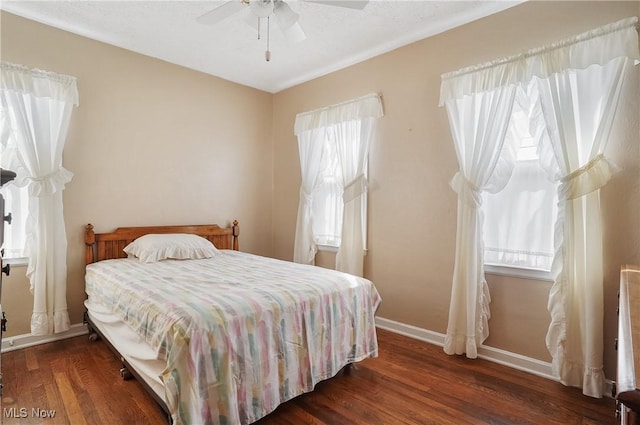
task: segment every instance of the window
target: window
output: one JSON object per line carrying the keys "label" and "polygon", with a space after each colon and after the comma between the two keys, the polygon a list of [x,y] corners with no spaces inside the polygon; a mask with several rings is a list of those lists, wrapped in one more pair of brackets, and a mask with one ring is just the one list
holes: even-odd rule
{"label": "window", "polygon": [[17,259],[24,258],[26,220],[27,204],[27,197],[26,188],[18,188],[14,183],[9,183],[0,188],[0,194],[5,198],[5,215],[11,213],[12,220],[10,226],[5,223],[4,234],[4,241],[3,245],[4,251],[4,260]]}
{"label": "window", "polygon": [[[0,188],[0,194],[4,197],[5,203],[5,215],[11,213],[11,225],[4,223],[4,258],[8,260],[19,259],[26,257],[24,250],[26,241],[26,222],[28,210],[28,195],[26,187],[18,187],[13,180]],[[13,148],[13,140],[9,138],[6,146],[0,145],[0,168],[15,171],[17,168],[17,160],[15,152]]]}
{"label": "window", "polygon": [[318,178],[318,184],[313,194],[312,214],[313,220],[312,226],[315,243],[320,246],[339,247],[341,242],[342,230],[343,201],[342,198],[342,173],[339,164],[335,144],[332,136],[333,132],[327,132],[327,137],[324,143],[320,171]]}
{"label": "window", "polygon": [[[554,227],[557,215],[557,183],[552,183],[539,163],[539,145],[546,135],[544,126],[531,124],[528,114],[522,111],[514,111],[508,137],[516,139],[507,142],[513,143],[516,148],[516,160],[511,178],[503,189],[495,194],[483,191],[484,227],[484,265],[537,270],[549,272],[554,254]],[[487,270],[496,271],[492,266]]]}
{"label": "window", "polygon": [[367,172],[368,155],[375,132],[377,120],[383,116],[380,94],[373,93],[362,97],[312,111],[297,114],[294,126],[294,133],[298,140],[301,175],[300,195],[294,245],[293,262],[308,264],[314,263],[318,245],[324,243],[336,249],[336,269],[359,276],[363,275],[363,257],[365,253]]}
{"label": "window", "polygon": [[[313,199],[312,210],[313,222],[312,226],[315,243],[323,250],[329,250],[340,247],[342,235],[342,226],[344,205],[343,198],[343,188],[342,183],[344,179],[338,156],[338,151],[335,138],[339,126],[335,126],[325,133],[320,171],[318,178],[318,184],[313,193]],[[362,195],[363,239],[363,246],[366,247],[366,192]],[[354,136],[356,140],[348,142],[356,144],[359,137],[358,131]],[[366,179],[367,173],[367,161],[365,161],[364,174]]]}

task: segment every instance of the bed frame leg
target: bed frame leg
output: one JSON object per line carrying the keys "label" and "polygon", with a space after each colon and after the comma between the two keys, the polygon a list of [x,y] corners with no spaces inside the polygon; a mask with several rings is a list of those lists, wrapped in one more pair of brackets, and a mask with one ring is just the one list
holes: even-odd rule
{"label": "bed frame leg", "polygon": [[88,338],[90,342],[94,342],[98,340],[99,336],[98,334],[93,328],[89,320],[88,319],[88,314],[85,310],[83,317],[83,324],[87,325],[88,333]]}
{"label": "bed frame leg", "polygon": [[353,371],[354,371],[358,370],[358,366],[354,363],[350,363],[348,364],[347,364],[344,370],[347,375]]}
{"label": "bed frame leg", "polygon": [[123,364],[119,371],[121,376],[124,381],[129,380],[133,377],[131,373],[126,366],[126,365]]}

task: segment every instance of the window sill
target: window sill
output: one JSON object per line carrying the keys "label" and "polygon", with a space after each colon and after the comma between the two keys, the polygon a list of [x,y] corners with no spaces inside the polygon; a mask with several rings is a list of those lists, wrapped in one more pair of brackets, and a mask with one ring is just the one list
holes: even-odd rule
{"label": "window sill", "polygon": [[340,247],[329,245],[317,245],[317,247],[318,251],[322,252],[326,252],[337,253],[339,248]]}
{"label": "window sill", "polygon": [[20,258],[11,258],[3,259],[3,264],[9,264],[13,267],[14,266],[18,267],[21,266],[27,266],[28,264],[28,258],[26,257],[22,257]]}
{"label": "window sill", "polygon": [[[328,252],[336,254],[338,252],[339,248],[338,246],[326,245],[316,245],[318,251],[321,252]],[[364,248],[364,256],[366,256],[368,252],[368,249]]]}
{"label": "window sill", "polygon": [[553,282],[553,278],[550,272],[544,270],[523,268],[489,264],[485,264],[484,269],[485,273],[495,275],[514,277],[527,279],[544,281],[549,282]]}

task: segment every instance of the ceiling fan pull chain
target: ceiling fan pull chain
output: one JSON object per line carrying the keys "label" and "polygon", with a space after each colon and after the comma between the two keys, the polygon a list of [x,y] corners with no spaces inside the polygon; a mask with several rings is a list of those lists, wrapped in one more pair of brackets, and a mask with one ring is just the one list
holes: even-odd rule
{"label": "ceiling fan pull chain", "polygon": [[271,57],[270,46],[270,18],[268,15],[267,20],[267,48],[265,54],[265,58],[267,62],[269,62]]}
{"label": "ceiling fan pull chain", "polygon": [[257,39],[260,40],[261,38],[261,18],[259,17],[257,17],[257,22],[258,20],[257,27]]}

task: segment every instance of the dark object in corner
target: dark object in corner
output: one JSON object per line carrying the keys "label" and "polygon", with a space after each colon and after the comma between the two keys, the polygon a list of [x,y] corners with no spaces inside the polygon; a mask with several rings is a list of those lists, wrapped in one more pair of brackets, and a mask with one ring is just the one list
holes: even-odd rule
{"label": "dark object in corner", "polygon": [[12,171],[8,170],[0,169],[0,186],[1,186],[8,182],[12,180],[16,177],[16,173]]}

